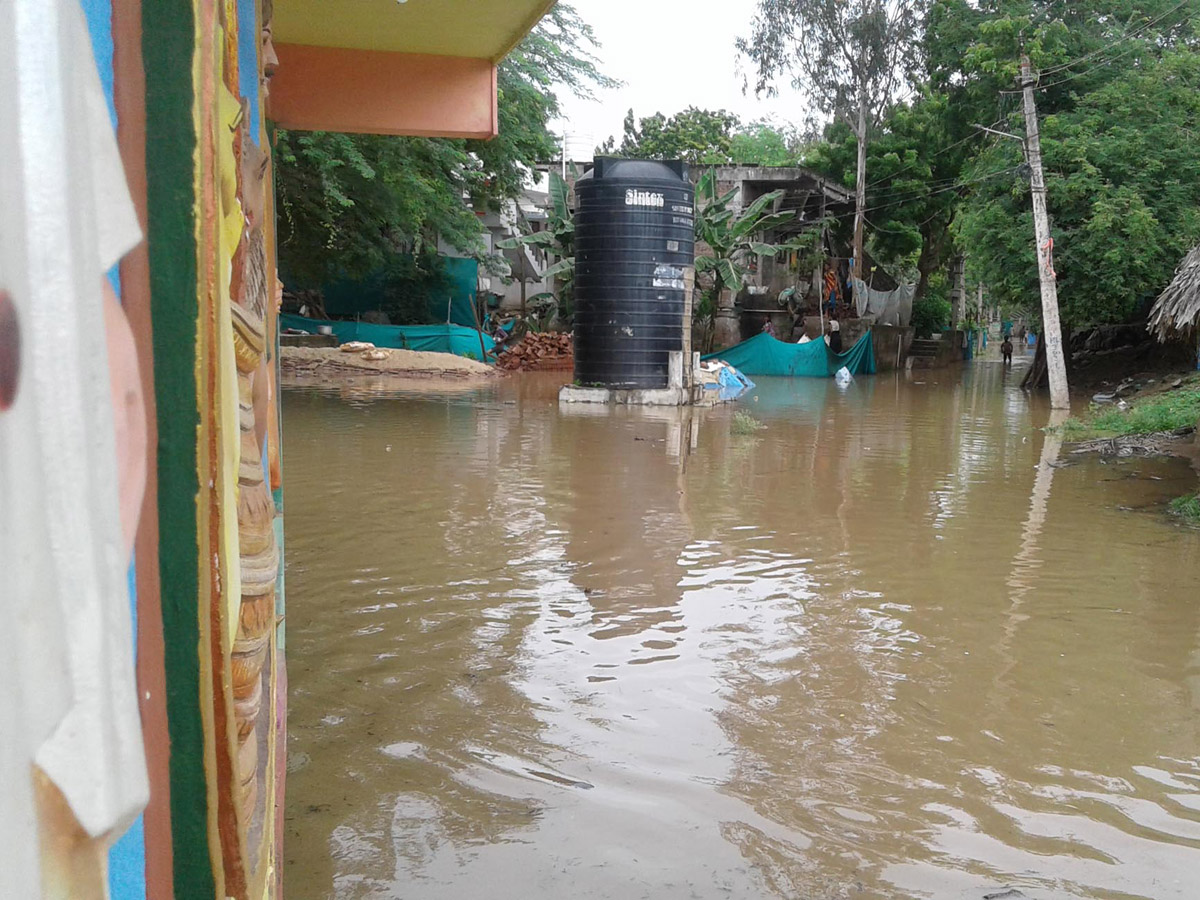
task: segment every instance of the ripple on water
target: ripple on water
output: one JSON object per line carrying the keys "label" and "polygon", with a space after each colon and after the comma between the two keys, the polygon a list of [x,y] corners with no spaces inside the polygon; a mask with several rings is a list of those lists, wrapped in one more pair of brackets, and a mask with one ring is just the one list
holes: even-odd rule
{"label": "ripple on water", "polygon": [[290,898],[457,897],[537,898],[974,897],[1015,887],[1029,897],[1193,900],[1200,863],[1200,613],[1200,539],[1161,516],[1164,501],[1195,486],[1195,475],[1179,460],[1044,467],[1042,416],[1001,367],[981,365],[958,376],[860,378],[844,392],[821,380],[763,380],[752,411],[768,425],[750,442],[730,435],[728,408],[681,418],[677,410],[560,410],[550,379],[513,379],[463,396],[399,391],[385,396],[289,393],[285,396],[289,711],[287,877]]}

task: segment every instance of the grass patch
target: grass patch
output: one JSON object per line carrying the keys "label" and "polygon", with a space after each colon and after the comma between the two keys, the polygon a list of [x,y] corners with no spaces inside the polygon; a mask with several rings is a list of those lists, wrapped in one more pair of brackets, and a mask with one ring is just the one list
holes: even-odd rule
{"label": "grass patch", "polygon": [[1171,513],[1189,521],[1200,523],[1200,494],[1182,496],[1172,500],[1169,506]]}
{"label": "grass patch", "polygon": [[1135,399],[1127,410],[1122,410],[1115,407],[1094,407],[1090,414],[1080,419],[1070,418],[1062,427],[1063,437],[1070,441],[1167,432],[1186,427],[1194,427],[1200,420],[1200,383],[1193,381],[1184,388],[1159,392]]}
{"label": "grass patch", "polygon": [[748,413],[742,411],[738,411],[733,414],[731,425],[731,433],[735,435],[751,435],[766,427],[764,424]]}

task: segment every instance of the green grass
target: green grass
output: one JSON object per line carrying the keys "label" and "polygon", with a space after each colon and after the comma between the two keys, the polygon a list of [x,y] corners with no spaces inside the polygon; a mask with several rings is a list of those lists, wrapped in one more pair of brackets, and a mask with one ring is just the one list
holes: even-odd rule
{"label": "green grass", "polygon": [[731,423],[731,433],[735,435],[751,435],[766,427],[761,422],[751,415],[742,411],[734,412]]}
{"label": "green grass", "polygon": [[1097,408],[1081,419],[1070,418],[1062,427],[1064,438],[1070,441],[1174,431],[1180,428],[1196,426],[1200,419],[1200,384],[1194,381],[1183,388],[1154,394],[1133,401],[1128,410],[1121,410],[1114,406]]}
{"label": "green grass", "polygon": [[1182,496],[1172,500],[1169,506],[1170,511],[1175,515],[1193,522],[1200,522],[1200,494]]}

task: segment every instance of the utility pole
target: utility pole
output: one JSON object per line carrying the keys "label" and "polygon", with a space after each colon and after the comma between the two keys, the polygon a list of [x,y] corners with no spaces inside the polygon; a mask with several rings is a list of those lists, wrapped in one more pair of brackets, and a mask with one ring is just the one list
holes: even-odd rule
{"label": "utility pole", "polygon": [[1043,171],[1038,120],[1034,92],[1035,81],[1028,56],[1022,55],[1021,76],[1026,124],[1026,153],[1031,172],[1032,201],[1043,316],[1043,334],[1050,387],[1052,409],[1069,409],[1069,393],[1059,314],[1056,280],[1052,262],[1053,245],[1049,230],[1046,200],[1046,189]]}
{"label": "utility pole", "polygon": [[[857,157],[855,214],[853,238],[853,256],[852,279],[863,280],[864,269],[864,244],[866,193],[867,129],[867,94],[865,78],[861,78],[858,83],[857,146]],[[866,50],[864,45],[860,62],[864,72],[866,63]]]}

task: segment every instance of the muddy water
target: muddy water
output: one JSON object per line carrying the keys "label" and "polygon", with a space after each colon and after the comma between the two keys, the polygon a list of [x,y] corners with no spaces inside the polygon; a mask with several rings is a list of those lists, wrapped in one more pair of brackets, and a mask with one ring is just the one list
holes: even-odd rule
{"label": "muddy water", "polygon": [[767,426],[752,437],[731,435],[729,408],[694,415],[558,407],[553,379],[530,375],[477,391],[285,394],[290,721],[285,883],[289,900],[388,898],[555,900],[559,898],[979,898],[1011,888],[1030,898],[1200,898],[1200,535],[1163,516],[1162,502],[1195,487],[1195,473],[1182,461],[1075,462],[1035,428],[1045,420],[998,364],[971,370],[861,379],[843,391],[829,381],[765,381],[743,405]]}

